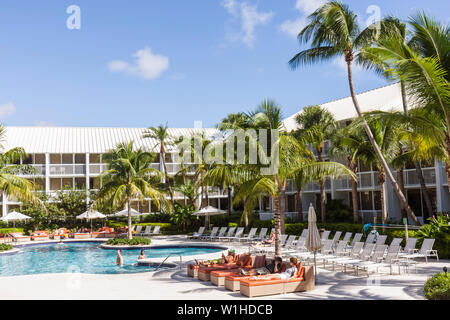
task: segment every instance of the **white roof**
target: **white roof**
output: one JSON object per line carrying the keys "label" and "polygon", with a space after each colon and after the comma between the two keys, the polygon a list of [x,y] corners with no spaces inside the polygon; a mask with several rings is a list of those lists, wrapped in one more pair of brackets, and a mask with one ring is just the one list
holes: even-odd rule
{"label": "white roof", "polygon": [[[23,147],[27,153],[104,153],[114,148],[119,143],[133,140],[136,148],[142,148],[148,151],[158,151],[158,141],[148,138],[142,139],[143,132],[147,128],[116,128],[94,127],[22,127],[8,126],[6,128],[5,141],[2,143],[6,150],[15,147]],[[178,137],[183,136],[189,136],[204,132],[207,137],[214,137],[220,135],[219,130],[212,128],[169,128],[168,131],[170,136]]]}
{"label": "white roof", "polygon": [[[393,84],[357,94],[357,98],[362,112],[367,112],[377,110],[387,111],[396,110],[403,110],[402,105],[401,89],[399,83]],[[347,97],[322,104],[320,106],[330,111],[334,116],[337,121],[340,121],[348,119],[356,118],[357,116],[351,97],[352,96]],[[287,131],[289,131],[297,129],[297,125],[295,119],[298,114],[303,111],[299,111],[299,112],[287,118],[283,121]]]}

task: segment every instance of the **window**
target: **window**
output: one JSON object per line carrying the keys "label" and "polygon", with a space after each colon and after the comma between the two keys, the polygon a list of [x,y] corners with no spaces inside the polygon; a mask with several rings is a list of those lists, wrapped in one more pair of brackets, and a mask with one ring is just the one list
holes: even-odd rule
{"label": "window", "polygon": [[61,190],[61,179],[59,178],[51,178],[50,181],[50,188],[52,191],[56,191]]}
{"label": "window", "polygon": [[28,157],[22,160],[22,163],[25,164],[30,165],[28,164],[33,164],[33,157],[32,155],[28,155]]}
{"label": "window", "polygon": [[92,164],[97,164],[101,163],[100,160],[100,154],[90,154],[89,157],[89,162]]}
{"label": "window", "polygon": [[382,210],[381,199],[381,192],[379,191],[375,191],[373,195],[374,199],[375,210]]}
{"label": "window", "polygon": [[53,164],[61,164],[61,155],[59,154],[51,154],[50,157],[50,163]]}
{"label": "window", "polygon": [[62,163],[65,164],[73,164],[73,154],[62,154]]}
{"label": "window", "polygon": [[62,181],[62,185],[63,189],[73,189],[73,179],[71,178],[63,178]]}
{"label": "window", "polygon": [[372,201],[372,192],[368,191],[364,191],[366,192],[360,192],[361,200],[361,210],[373,210]]}
{"label": "window", "polygon": [[85,190],[86,188],[86,179],[84,178],[75,178],[75,188],[78,190]]}
{"label": "window", "polygon": [[75,163],[78,164],[85,164],[86,162],[86,154],[75,154]]}
{"label": "window", "polygon": [[35,154],[35,159],[34,163],[37,164],[45,164],[45,154]]}

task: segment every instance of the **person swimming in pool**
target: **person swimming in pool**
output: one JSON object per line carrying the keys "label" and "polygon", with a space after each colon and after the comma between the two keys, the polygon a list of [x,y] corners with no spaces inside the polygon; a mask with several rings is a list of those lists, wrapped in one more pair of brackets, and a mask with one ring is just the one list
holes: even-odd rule
{"label": "person swimming in pool", "polygon": [[123,257],[121,253],[121,252],[120,248],[118,251],[117,249],[117,255],[116,264],[120,266],[123,266]]}
{"label": "person swimming in pool", "polygon": [[141,250],[140,254],[138,258],[138,260],[142,260],[147,258],[146,257],[144,250]]}

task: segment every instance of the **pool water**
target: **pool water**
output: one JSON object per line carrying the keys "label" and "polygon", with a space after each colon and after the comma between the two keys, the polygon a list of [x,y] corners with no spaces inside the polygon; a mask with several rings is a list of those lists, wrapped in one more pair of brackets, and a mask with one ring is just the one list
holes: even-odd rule
{"label": "pool water", "polygon": [[[51,244],[21,247],[19,253],[11,255],[0,255],[0,276],[11,276],[50,273],[78,273],[101,274],[121,274],[155,271],[155,266],[138,266],[136,263],[141,249],[122,250],[122,254],[124,262],[124,266],[119,266],[115,264],[117,255],[115,250],[107,250],[99,248],[99,243],[87,242],[76,242],[72,243]],[[220,252],[221,248],[187,247],[165,247],[157,248],[145,249],[146,258],[165,258],[170,254],[186,256]]]}

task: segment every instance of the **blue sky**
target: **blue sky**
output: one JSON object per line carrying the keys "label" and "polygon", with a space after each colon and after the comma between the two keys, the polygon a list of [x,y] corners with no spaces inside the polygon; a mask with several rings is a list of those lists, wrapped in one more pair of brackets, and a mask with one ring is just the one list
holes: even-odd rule
{"label": "blue sky", "polygon": [[[345,71],[339,61],[333,61],[320,65],[291,71],[286,63],[301,48],[294,36],[305,21],[305,17],[324,0],[284,0],[280,1],[258,0],[135,0],[131,1],[81,0],[42,0],[38,1],[2,0],[0,4],[0,122],[6,125],[144,127],[167,123],[172,127],[192,127],[195,120],[202,121],[205,127],[213,126],[229,113],[251,110],[265,98],[275,99],[281,106],[286,117],[306,106],[348,96],[348,90]],[[347,4],[358,13],[363,25],[375,11],[366,12],[370,5],[378,6],[382,16],[392,14],[404,19],[421,9],[447,23],[450,4],[447,0],[408,0],[386,1],[346,0]],[[386,84],[384,80],[362,70],[357,70],[355,76],[357,92],[361,92]],[[65,25],[69,15],[66,10],[71,4],[80,7],[81,28],[71,30]]]}

